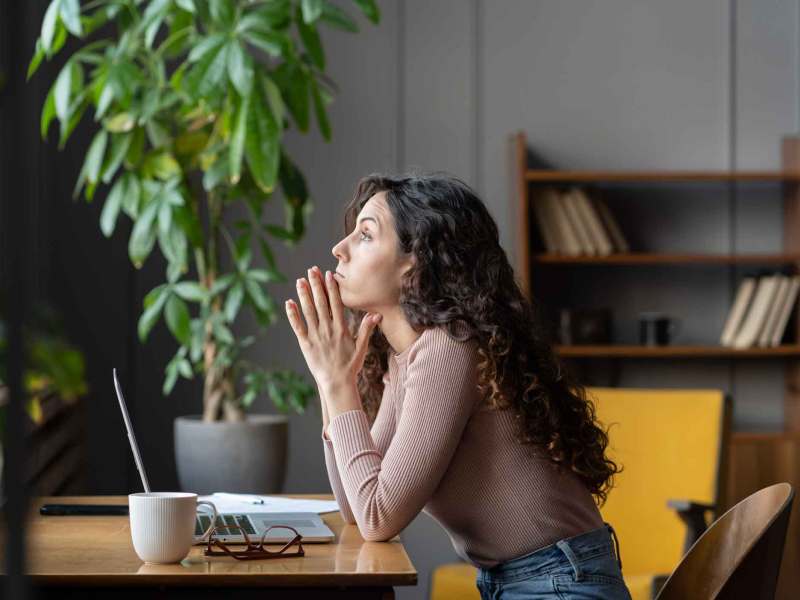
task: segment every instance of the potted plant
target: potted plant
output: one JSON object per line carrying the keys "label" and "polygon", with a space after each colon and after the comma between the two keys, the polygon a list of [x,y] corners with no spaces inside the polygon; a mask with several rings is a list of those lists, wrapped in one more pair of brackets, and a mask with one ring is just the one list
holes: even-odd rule
{"label": "potted plant", "polygon": [[[247,361],[242,353],[255,337],[236,338],[230,329],[246,305],[265,329],[279,318],[266,285],[287,280],[277,267],[270,245],[274,238],[292,246],[302,238],[312,206],[304,176],[281,145],[283,132],[292,125],[307,133],[312,109],[324,140],[330,140],[331,128],[325,111],[336,86],[324,75],[325,56],[317,28],[321,23],[355,33],[359,28],[346,11],[324,0],[93,0],[52,0],[45,13],[28,72],[29,79],[44,59],[55,57],[71,34],[84,42],[65,62],[46,97],[41,116],[41,133],[44,139],[54,118],[60,123],[59,150],[91,106],[95,131],[73,193],[92,201],[99,187],[107,187],[100,219],[101,232],[110,237],[122,213],[133,221],[128,247],[131,261],[139,269],[157,245],[167,262],[165,281],[146,294],[137,332],[142,343],[162,316],[179,346],[166,367],[163,393],[168,396],[179,377],[203,376],[203,416],[179,417],[175,423],[176,458],[181,487],[205,494],[214,489],[279,492],[285,467],[287,417],[244,415],[257,396],[267,394],[281,412],[303,412],[314,391],[304,378],[290,370],[266,369]],[[263,222],[262,209],[278,186],[282,192],[286,221],[283,225]],[[356,5],[373,24],[380,19],[374,0],[355,0]],[[253,265],[253,247],[259,248],[265,266]]]}

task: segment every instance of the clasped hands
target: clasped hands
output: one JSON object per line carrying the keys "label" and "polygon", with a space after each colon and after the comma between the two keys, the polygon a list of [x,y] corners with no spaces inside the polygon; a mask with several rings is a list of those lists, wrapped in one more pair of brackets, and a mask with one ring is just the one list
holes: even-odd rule
{"label": "clasped hands", "polygon": [[[367,314],[360,323],[357,336],[354,340],[347,326],[337,281],[329,270],[324,274],[315,266],[308,270],[308,278],[297,278],[297,290],[300,306],[292,299],[287,300],[285,305],[288,318],[308,366],[317,384],[325,395],[327,402],[337,402],[337,398],[351,398],[342,402],[352,403],[352,394],[341,394],[343,390],[353,390],[367,351],[369,338],[374,328],[380,322],[381,314]],[[338,406],[336,412],[351,409],[361,409],[357,396],[358,406]]]}

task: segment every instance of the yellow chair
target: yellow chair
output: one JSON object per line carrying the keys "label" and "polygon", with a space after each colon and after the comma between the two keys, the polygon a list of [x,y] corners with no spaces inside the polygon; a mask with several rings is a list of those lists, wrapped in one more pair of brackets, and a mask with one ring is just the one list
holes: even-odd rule
{"label": "yellow chair", "polygon": [[[724,462],[730,418],[729,400],[718,390],[588,388],[587,392],[596,404],[598,420],[606,427],[610,426],[608,455],[625,469],[616,477],[615,485],[601,511],[604,520],[612,524],[619,538],[624,577],[634,600],[650,600],[656,596],[659,588],[706,526],[706,513],[715,511],[723,485]],[[432,574],[430,600],[444,600],[459,598],[480,600],[475,581],[478,571],[467,563],[452,563],[438,566]]]}
{"label": "yellow chair", "polygon": [[614,487],[601,511],[604,520],[612,524],[619,537],[624,577],[634,600],[650,600],[705,528],[707,512],[716,512],[720,491],[723,487],[724,459],[730,417],[729,402],[720,390],[676,390],[590,388],[586,390],[595,403],[598,419],[605,427],[610,427],[608,455],[625,469],[616,478]]}

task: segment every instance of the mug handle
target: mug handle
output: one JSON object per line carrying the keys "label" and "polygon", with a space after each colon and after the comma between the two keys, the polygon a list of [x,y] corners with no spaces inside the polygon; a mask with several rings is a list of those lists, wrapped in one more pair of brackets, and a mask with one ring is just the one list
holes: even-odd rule
{"label": "mug handle", "polygon": [[216,507],[211,501],[200,500],[197,502],[197,506],[205,505],[210,506],[213,512],[213,517],[211,523],[206,531],[202,535],[200,538],[200,541],[205,542],[208,536],[212,530],[216,525],[218,514]]}

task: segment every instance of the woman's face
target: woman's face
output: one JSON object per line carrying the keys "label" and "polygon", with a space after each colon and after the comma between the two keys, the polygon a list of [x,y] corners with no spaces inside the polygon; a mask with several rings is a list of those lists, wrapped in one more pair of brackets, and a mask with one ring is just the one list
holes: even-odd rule
{"label": "woman's face", "polygon": [[378,192],[369,199],[357,217],[354,230],[332,248],[332,254],[339,260],[335,275],[343,304],[351,309],[378,312],[398,305],[403,274],[410,268],[413,262],[410,256],[402,257],[398,251],[398,240],[392,215],[386,202],[386,192]]}

